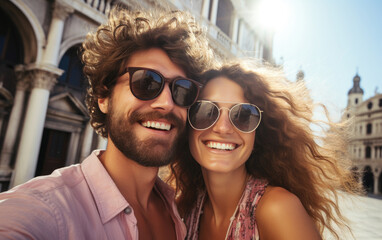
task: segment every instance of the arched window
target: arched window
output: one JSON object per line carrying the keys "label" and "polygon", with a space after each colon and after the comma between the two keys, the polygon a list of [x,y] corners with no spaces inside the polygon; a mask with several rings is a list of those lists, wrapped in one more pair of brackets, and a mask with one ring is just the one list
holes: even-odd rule
{"label": "arched window", "polygon": [[79,51],[79,46],[74,46],[69,49],[64,55],[61,60],[59,64],[59,68],[65,71],[60,77],[58,80],[58,84],[63,85],[65,85],[71,88],[80,89],[84,88],[86,83],[83,73],[82,68],[83,70],[83,65],[81,61],[80,62]]}
{"label": "arched window", "polygon": [[369,110],[372,109],[373,103],[371,102],[370,101],[367,105],[367,107]]}
{"label": "arched window", "polygon": [[23,62],[24,51],[22,42],[21,37],[17,29],[18,29],[14,24],[7,14],[0,9],[0,82],[2,82],[3,87],[7,89],[12,93],[13,93],[15,89],[16,81],[13,70],[14,66]]}
{"label": "arched window", "polygon": [[[0,8],[0,149],[3,144],[9,118],[9,114],[11,110],[13,102],[11,98],[15,96],[14,95],[16,88],[16,76],[14,70],[14,66],[18,64],[22,64],[24,60],[24,50],[20,33],[18,31],[19,28],[15,25],[7,13]],[[4,186],[0,186],[0,191],[5,190],[4,187],[7,188],[6,183]]]}
{"label": "arched window", "polygon": [[374,192],[373,191],[374,185],[374,176],[372,170],[370,166],[366,166],[364,169],[363,181],[363,185],[366,191],[370,193]]}

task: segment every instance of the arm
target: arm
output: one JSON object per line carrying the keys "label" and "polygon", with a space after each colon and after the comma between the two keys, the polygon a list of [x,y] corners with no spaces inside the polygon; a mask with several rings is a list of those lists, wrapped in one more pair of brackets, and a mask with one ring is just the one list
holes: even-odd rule
{"label": "arm", "polygon": [[0,194],[0,239],[59,239],[57,221],[54,213],[48,205],[43,199],[40,199],[31,194],[20,193],[16,191],[17,192],[8,192]]}
{"label": "arm", "polygon": [[313,221],[306,211],[298,197],[283,188],[269,186],[260,201],[256,211],[256,217],[259,231],[260,239],[265,240],[302,240],[311,239],[309,240],[321,239],[320,235],[315,226]]}

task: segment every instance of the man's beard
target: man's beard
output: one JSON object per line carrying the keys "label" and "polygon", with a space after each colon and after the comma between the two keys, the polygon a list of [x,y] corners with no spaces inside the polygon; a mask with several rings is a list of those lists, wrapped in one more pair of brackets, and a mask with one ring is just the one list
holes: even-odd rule
{"label": "man's beard", "polygon": [[[131,113],[131,115],[127,117],[125,115],[118,113],[112,106],[112,101],[110,98],[108,110],[106,125],[110,138],[116,147],[128,158],[143,166],[150,167],[160,167],[169,164],[178,155],[179,148],[185,140],[185,123],[171,112],[165,115],[158,112],[140,113],[136,111]],[[176,127],[178,132],[172,143],[162,139],[148,138],[144,140],[139,140],[133,130],[134,129],[133,125],[144,119],[167,119]],[[154,149],[159,146],[161,146],[159,151]]]}

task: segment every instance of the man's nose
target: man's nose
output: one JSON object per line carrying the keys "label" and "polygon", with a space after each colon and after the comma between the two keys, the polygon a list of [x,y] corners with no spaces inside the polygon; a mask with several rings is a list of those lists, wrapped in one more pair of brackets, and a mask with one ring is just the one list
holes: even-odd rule
{"label": "man's nose", "polygon": [[173,100],[171,91],[168,83],[166,83],[163,90],[158,97],[154,99],[151,105],[152,108],[164,111],[164,112],[168,112],[172,111],[175,106],[175,104]]}

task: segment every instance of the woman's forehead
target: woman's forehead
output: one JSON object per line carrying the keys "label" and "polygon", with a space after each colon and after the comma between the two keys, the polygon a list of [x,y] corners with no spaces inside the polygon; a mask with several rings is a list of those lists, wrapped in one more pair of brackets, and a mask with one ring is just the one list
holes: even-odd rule
{"label": "woman's forehead", "polygon": [[237,83],[228,78],[224,77],[218,77],[210,80],[204,87],[201,93],[200,98],[201,99],[220,102],[247,102],[244,96],[244,92],[241,86]]}

